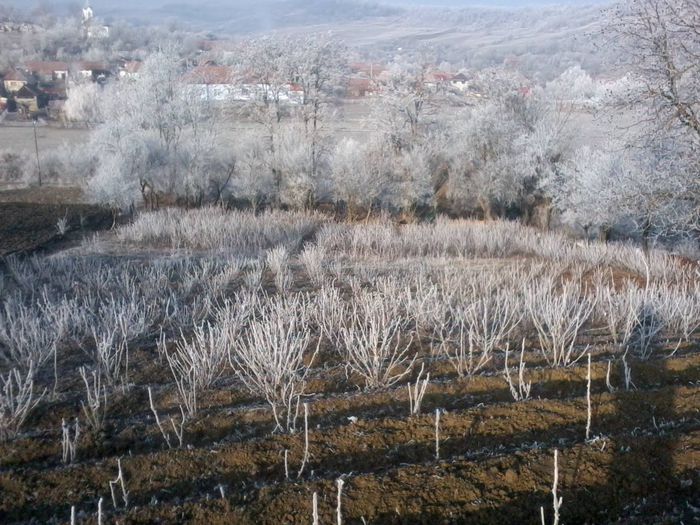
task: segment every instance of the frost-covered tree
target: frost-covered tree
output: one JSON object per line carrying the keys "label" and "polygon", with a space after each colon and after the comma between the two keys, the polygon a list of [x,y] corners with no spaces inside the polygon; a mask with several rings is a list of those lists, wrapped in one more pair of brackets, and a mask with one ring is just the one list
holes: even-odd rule
{"label": "frost-covered tree", "polygon": [[428,156],[424,148],[417,146],[410,149],[404,149],[398,152],[392,151],[387,178],[388,187],[383,196],[383,200],[393,208],[408,211],[421,207],[432,206],[434,195],[432,180]]}
{"label": "frost-covered tree", "polygon": [[593,108],[598,104],[600,92],[598,85],[591,77],[591,76],[578,65],[568,69],[557,78],[547,83],[545,87],[545,95],[550,98],[556,100],[585,105]]}
{"label": "frost-covered tree", "polygon": [[277,189],[270,165],[272,161],[269,151],[265,144],[264,137],[250,133],[240,135],[232,146],[236,160],[236,165],[233,179],[230,185],[231,196],[237,199],[246,200],[257,210],[258,206],[264,203],[277,202],[276,193]]}
{"label": "frost-covered tree", "polygon": [[93,149],[98,152],[98,167],[96,175],[90,182],[91,193],[97,200],[118,206],[134,202],[139,194],[148,205],[156,205],[158,196],[166,194],[184,197],[197,201],[209,186],[207,169],[211,168],[210,159],[216,147],[216,115],[207,101],[182,81],[182,63],[177,53],[171,50],[155,53],[145,61],[138,78],[114,83],[100,110],[105,122],[96,128],[92,137]]}
{"label": "frost-covered tree", "polygon": [[457,207],[467,211],[478,211],[485,219],[503,215],[510,208],[514,208],[527,218],[533,207],[545,198],[544,187],[551,178],[568,147],[565,112],[545,98],[538,89],[524,94],[517,90],[498,94],[489,101],[470,110],[455,124],[450,152],[450,170],[449,195]]}
{"label": "frost-covered tree", "polygon": [[697,233],[700,227],[700,5],[696,0],[626,0],[610,10],[605,29],[616,47],[620,65],[628,71],[624,89],[616,89],[609,99],[616,105],[631,114],[636,125],[628,139],[629,144],[640,151],[638,155],[641,168],[635,182],[627,188],[636,196],[635,209],[644,211],[643,218],[638,221],[645,238],[655,231],[678,234]]}
{"label": "frost-covered tree", "polygon": [[344,50],[340,44],[327,36],[316,35],[293,41],[288,58],[290,86],[297,86],[301,91],[301,98],[298,102],[298,115],[303,123],[304,131],[309,147],[312,175],[316,178],[322,161],[327,135],[324,125],[331,111],[330,104],[341,80],[345,67]]}
{"label": "frost-covered tree", "polygon": [[420,133],[423,120],[432,100],[432,94],[427,88],[428,61],[424,59],[416,62],[398,61],[389,66],[388,77],[382,88],[382,96],[376,101],[374,111],[380,129],[397,149],[404,147],[415,139]]}
{"label": "frost-covered tree", "polygon": [[583,228],[587,235],[597,232],[600,238],[606,239],[611,229],[622,224],[631,223],[635,228],[637,234],[641,237],[644,247],[648,248],[655,237],[675,233],[690,231],[695,220],[692,200],[687,197],[680,178],[669,176],[669,167],[655,153],[643,149],[626,147],[621,141],[618,145],[612,144],[606,149],[585,147],[579,149],[560,166],[556,180],[555,203],[567,223]]}
{"label": "frost-covered tree", "polygon": [[296,208],[301,208],[314,205],[318,180],[313,167],[312,143],[307,138],[302,127],[297,124],[281,126],[278,135],[278,142],[272,160],[274,167],[273,171],[279,175],[280,179],[279,192],[279,199],[281,204]]}
{"label": "frost-covered tree", "polygon": [[368,143],[361,143],[353,139],[346,138],[339,141],[332,152],[330,171],[332,196],[336,202],[340,201],[345,202],[348,209],[348,215],[352,218],[361,210],[365,210],[369,214],[374,201],[379,198],[386,184],[384,178],[386,174],[386,167],[385,152],[379,150],[376,144]]}
{"label": "frost-covered tree", "polygon": [[88,81],[71,84],[67,92],[68,97],[65,103],[64,112],[67,119],[71,121],[84,123],[89,127],[105,121],[101,111],[103,98],[111,96],[110,89],[104,87],[98,83]]}
{"label": "frost-covered tree", "polygon": [[[272,197],[278,205],[286,195],[286,204],[294,202],[298,205],[299,193],[292,198],[291,194],[303,187],[312,188],[311,180],[316,180],[321,176],[320,171],[325,170],[325,158],[328,151],[329,135],[324,125],[330,113],[330,104],[342,76],[344,57],[341,45],[327,36],[312,35],[308,37],[298,38],[277,36],[248,41],[243,45],[235,62],[240,73],[252,89],[246,112],[262,129],[265,136],[263,140],[268,150],[269,165],[276,187]],[[297,135],[292,137],[289,131],[290,121],[295,127]],[[308,156],[308,160],[301,160],[302,151]],[[282,164],[291,169],[282,172]],[[292,176],[294,180],[285,180],[285,176]]]}
{"label": "frost-covered tree", "polygon": [[553,192],[555,204],[562,212],[564,221],[573,226],[582,227],[587,236],[596,231],[602,236],[624,217],[625,212],[621,205],[621,187],[634,178],[633,171],[637,169],[627,152],[619,150],[608,151],[583,147],[574,152],[560,167]]}
{"label": "frost-covered tree", "polygon": [[634,89],[630,89],[618,102],[639,111],[642,121],[656,124],[656,129],[665,133],[670,128],[683,135],[689,134],[695,142],[700,141],[700,3],[696,0],[626,0],[610,10],[606,30],[619,50],[618,59],[636,78],[637,82]]}

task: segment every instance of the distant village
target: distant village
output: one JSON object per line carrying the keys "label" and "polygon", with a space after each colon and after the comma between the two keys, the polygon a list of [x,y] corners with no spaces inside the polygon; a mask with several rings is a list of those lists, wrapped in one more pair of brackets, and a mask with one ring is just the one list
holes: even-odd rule
{"label": "distant village", "polygon": [[[63,107],[73,85],[88,82],[103,84],[109,81],[124,81],[138,77],[143,62],[124,58],[112,63],[89,61],[66,62],[56,61],[28,61],[0,74],[0,111],[16,114],[18,118],[31,118],[39,116],[55,120],[63,119]],[[190,69],[183,74],[183,82],[203,98],[216,102],[250,101],[269,88],[253,75],[241,73],[234,68],[205,62]],[[381,96],[390,79],[390,74],[385,65],[356,62],[349,65],[349,72],[343,83],[344,96],[348,98],[359,98]],[[477,98],[481,95],[464,73],[453,74],[433,69],[423,77],[424,89],[433,92],[449,92]],[[292,82],[279,87],[277,95],[280,100],[293,104],[301,103],[302,91],[300,86]]]}
{"label": "distant village", "polygon": [[[17,64],[5,71],[0,71],[0,115],[16,119],[42,118],[59,121],[65,120],[64,107],[72,87],[82,83],[91,82],[103,85],[108,82],[129,80],[138,77],[143,61],[130,57],[120,57],[108,61],[78,60],[69,62],[32,60]],[[213,46],[225,42],[207,41],[198,42],[200,57],[183,74],[183,83],[190,86],[194,93],[212,102],[241,102],[253,100],[270,89],[254,73],[238,71],[233,67],[222,65],[211,59]],[[382,96],[392,78],[387,64],[356,61],[349,63],[340,86],[338,95],[343,98],[356,99]],[[464,71],[455,73],[428,66],[421,78],[422,88],[433,93],[449,93],[477,99],[481,96],[477,83]],[[101,39],[109,36],[111,28],[98,22],[91,7],[87,3],[82,12],[82,25],[85,39]],[[276,98],[291,105],[302,102],[302,88],[291,82],[276,88]],[[6,23],[0,23],[0,32],[13,33],[28,33],[40,31],[40,27],[27,23]]]}

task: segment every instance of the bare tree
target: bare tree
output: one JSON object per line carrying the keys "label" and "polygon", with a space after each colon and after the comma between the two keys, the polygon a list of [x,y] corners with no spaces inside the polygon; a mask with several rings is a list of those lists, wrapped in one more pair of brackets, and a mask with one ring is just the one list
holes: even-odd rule
{"label": "bare tree", "polygon": [[312,179],[317,177],[322,154],[324,136],[323,129],[323,123],[329,112],[329,106],[333,93],[333,88],[339,84],[344,66],[344,56],[342,46],[337,42],[325,35],[313,35],[292,43],[289,64],[290,83],[301,88],[300,116],[304,126],[305,136],[309,144],[310,163]]}
{"label": "bare tree", "polygon": [[15,436],[33,408],[41,401],[44,393],[35,396],[33,375],[33,366],[30,362],[27,373],[22,373],[16,368],[9,371],[7,376],[0,375],[0,442],[4,441]]}
{"label": "bare tree", "polygon": [[700,4],[695,0],[627,0],[609,11],[605,30],[619,50],[620,62],[630,73],[629,89],[617,94],[613,102],[623,109],[632,110],[637,125],[636,134],[631,137],[632,144],[643,149],[645,155],[644,172],[647,176],[638,179],[639,194],[656,209],[662,209],[666,213],[661,217],[673,219],[659,225],[655,216],[645,217],[640,227],[645,234],[656,228],[682,232],[697,231],[700,226],[698,215],[700,208],[700,186],[697,175],[700,165],[697,152],[700,145]]}
{"label": "bare tree", "polygon": [[275,422],[275,430],[294,431],[299,401],[304,392],[307,374],[319,348],[318,344],[314,350],[310,345],[311,333],[308,327],[309,315],[309,304],[306,299],[297,296],[291,299],[271,299],[260,306],[254,319],[250,321],[244,335],[233,341],[229,348],[229,361],[238,376],[251,393],[264,397],[272,409]]}
{"label": "bare tree", "polygon": [[363,144],[353,139],[345,138],[337,143],[331,157],[330,170],[333,197],[337,201],[345,202],[349,217],[353,218],[359,210],[363,209],[370,213],[373,202],[380,196],[382,188],[385,184],[383,178],[385,174],[381,157],[382,153],[374,144]]}
{"label": "bare tree", "polygon": [[617,56],[634,74],[637,81],[636,88],[628,91],[622,103],[639,111],[642,119],[654,124],[660,130],[674,129],[683,134],[691,134],[697,142],[700,138],[700,44],[700,4],[695,0],[627,0],[609,11],[607,31],[621,48]]}
{"label": "bare tree", "polygon": [[216,113],[211,110],[211,104],[195,89],[185,83],[182,78],[183,63],[175,49],[166,49],[150,56],[145,62],[137,78],[123,81],[113,86],[101,109],[105,122],[95,130],[92,139],[95,150],[99,152],[99,163],[97,172],[90,182],[91,192],[95,199],[119,206],[131,203],[139,193],[146,204],[155,207],[160,194],[174,194],[190,198],[203,192],[209,185],[204,175],[215,147]]}

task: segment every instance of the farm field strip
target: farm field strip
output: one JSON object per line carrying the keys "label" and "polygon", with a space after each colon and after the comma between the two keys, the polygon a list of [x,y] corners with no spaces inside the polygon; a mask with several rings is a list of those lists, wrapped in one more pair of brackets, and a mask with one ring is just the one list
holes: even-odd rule
{"label": "farm field strip", "polygon": [[[190,445],[212,446],[245,440],[268,433],[273,423],[262,404],[235,400],[239,396],[236,385],[221,384],[218,388],[231,394],[224,399],[213,399],[201,409],[202,423],[194,422]],[[347,423],[347,418],[360,413],[362,423],[388,418],[404,419],[408,412],[408,401],[404,386],[377,393],[366,393],[348,390],[328,394],[310,393],[306,398],[312,407],[309,418],[311,429],[320,426],[328,430]],[[454,382],[454,378],[442,378],[431,383],[423,403],[425,413],[430,414],[437,408],[448,411],[475,409],[484,410],[512,402],[512,397],[502,377],[502,371],[491,376],[481,375],[467,382]],[[700,375],[700,355],[690,354],[682,358],[660,359],[638,364],[634,370],[640,384],[653,385],[653,389],[697,386],[697,379]],[[528,370],[528,377],[533,383],[533,400],[567,403],[580,400],[581,396],[564,394],[564,390],[585,393],[585,371],[579,367],[564,370],[536,369]],[[147,394],[143,388],[133,387],[129,390],[129,403],[122,407],[117,403],[108,422],[114,423],[113,432],[117,435],[129,428],[138,429],[139,434],[158,443],[161,438],[153,424],[151,412],[147,408]],[[66,398],[35,417],[44,425],[33,428],[33,439],[51,446],[35,457],[29,462],[58,461],[60,448],[53,435],[62,418],[71,417],[73,405],[80,400]],[[592,387],[597,396],[609,395],[605,386],[606,363],[594,363],[592,370]],[[170,393],[167,387],[161,386],[153,390],[161,401],[158,409],[166,411],[177,410],[177,404],[172,397],[163,398],[159,391]],[[0,465],[29,466],[8,451],[0,461]],[[124,453],[142,450],[143,445],[135,449],[129,446],[130,438],[123,445],[112,444]],[[622,378],[613,374],[612,381],[618,385]],[[336,384],[324,382],[320,387]],[[633,398],[633,391],[625,394]],[[136,406],[144,407],[138,412]],[[324,392],[322,387],[315,392]],[[664,371],[658,372],[662,364]]]}
{"label": "farm field strip", "polygon": [[[514,225],[484,225],[468,221],[399,226],[372,222],[364,238],[356,225],[337,224],[318,214],[273,212],[260,214],[168,210],[140,216],[131,224],[54,255],[7,259],[0,284],[6,292],[0,317],[0,355],[4,381],[30,381],[46,394],[16,430],[7,426],[0,447],[0,519],[3,523],[64,522],[75,505],[80,523],[93,523],[100,496],[108,522],[308,523],[312,493],[319,492],[323,521],[331,521],[337,478],[345,480],[345,523],[453,523],[538,522],[538,506],[547,504],[554,450],[560,450],[565,523],[597,518],[601,523],[648,508],[678,515],[697,480],[700,421],[700,354],[697,349],[700,320],[700,285],[691,264],[654,251],[643,263],[621,260],[628,247],[556,245],[556,241]],[[429,375],[417,412],[408,390]],[[74,458],[66,453],[76,416],[81,430]],[[115,479],[124,481],[124,497],[109,494]],[[504,377],[506,348],[511,385]],[[304,431],[304,415],[308,407],[308,435]]]}
{"label": "farm field strip", "polygon": [[[581,440],[585,423],[585,398],[558,400],[535,399],[521,403],[496,404],[449,412],[441,418],[441,450],[445,458],[457,458],[477,454],[485,456],[517,450],[527,443],[552,446],[557,443],[570,445]],[[245,443],[225,444],[212,449],[176,450],[126,456],[123,461],[131,489],[136,494],[143,494],[143,505],[153,496],[164,502],[172,486],[190,486],[193,491],[214,479],[242,482],[253,477],[272,483],[285,479],[280,451],[291,450],[290,461],[298,464],[301,455],[300,436],[275,436],[258,438]],[[332,478],[346,472],[375,474],[405,463],[430,463],[434,452],[433,416],[426,415],[414,418],[371,420],[316,430],[312,419],[310,435],[310,469],[316,477]],[[596,435],[601,434],[610,440],[631,430],[637,436],[654,429],[650,422],[655,417],[655,425],[692,430],[700,425],[698,412],[700,389],[680,386],[649,390],[597,394],[594,415]],[[41,484],[76,487],[71,492],[84,494],[99,490],[113,474],[115,459],[100,461],[91,465],[82,463],[62,468],[47,477],[44,466],[38,470],[24,469],[5,481],[6,493],[36,494],[38,502],[51,503],[51,492],[42,495]],[[192,478],[193,471],[205,473]],[[190,466],[186,469],[180,469],[183,462]],[[27,486],[19,490],[23,479]],[[363,413],[361,404],[356,412]],[[659,406],[659,400],[664,400],[664,406]]]}

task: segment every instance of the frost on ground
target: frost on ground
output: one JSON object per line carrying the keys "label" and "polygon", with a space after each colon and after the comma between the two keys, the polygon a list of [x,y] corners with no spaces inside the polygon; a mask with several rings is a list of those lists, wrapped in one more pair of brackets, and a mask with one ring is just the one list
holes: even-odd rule
{"label": "frost on ground", "polygon": [[628,245],[574,242],[557,234],[545,234],[514,223],[441,220],[400,226],[379,218],[360,224],[335,222],[321,215],[298,212],[251,213],[204,210],[143,213],[131,224],[62,253],[7,259],[0,276],[0,514],[5,523],[68,521],[74,506],[77,522],[94,522],[99,506],[102,519],[135,522],[290,523],[331,522],[341,515],[345,523],[453,522],[468,523],[534,523],[559,519],[561,523],[632,521],[642,512],[659,520],[694,517],[700,443],[697,336],[700,323],[700,282],[694,266],[662,252],[643,253]]}

